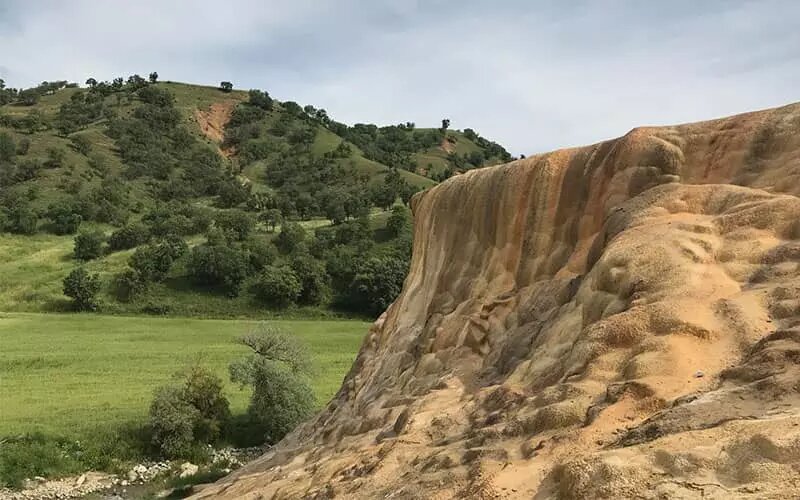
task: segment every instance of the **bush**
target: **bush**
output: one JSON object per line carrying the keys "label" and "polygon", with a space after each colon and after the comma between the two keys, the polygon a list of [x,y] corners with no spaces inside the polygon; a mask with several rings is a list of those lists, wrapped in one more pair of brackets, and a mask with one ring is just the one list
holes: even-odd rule
{"label": "bush", "polygon": [[166,278],[174,262],[188,251],[188,246],[183,239],[177,236],[168,236],[158,243],[149,244],[138,248],[129,259],[129,265],[134,270],[146,281],[162,282]]}
{"label": "bush", "polygon": [[307,254],[301,254],[296,256],[292,259],[291,266],[301,285],[301,291],[298,298],[298,302],[302,304],[315,305],[323,303],[329,299],[330,293],[329,277],[323,264]]}
{"label": "bush", "polygon": [[114,280],[116,298],[123,302],[130,302],[145,293],[148,288],[148,280],[135,270],[129,268],[117,275]]}
{"label": "bush", "polygon": [[252,388],[252,393],[247,413],[258,426],[268,442],[273,443],[283,438],[287,433],[312,414],[315,402],[314,395],[305,378],[311,366],[306,348],[277,328],[264,327],[261,331],[241,338],[240,343],[249,347],[254,353],[233,363],[229,366],[232,381]]}
{"label": "bush", "polygon": [[13,162],[15,158],[17,151],[17,147],[11,135],[6,132],[2,132],[0,135],[0,163],[9,162]]}
{"label": "bush", "polygon": [[302,284],[291,268],[284,266],[267,266],[253,285],[252,291],[256,298],[265,304],[277,307],[287,307],[296,301],[302,292]]}
{"label": "bush", "polygon": [[407,263],[400,259],[392,257],[372,258],[366,261],[355,276],[351,285],[351,304],[358,310],[376,316],[383,312],[395,299],[401,291],[408,267]]}
{"label": "bush", "polygon": [[108,241],[109,249],[113,251],[123,250],[133,248],[145,243],[149,238],[149,233],[147,229],[144,225],[138,223],[134,223],[125,226],[113,232],[110,236]]}
{"label": "bush", "polygon": [[387,230],[392,237],[397,237],[409,230],[411,226],[411,220],[409,211],[404,206],[393,206],[391,214],[387,220],[386,227]]}
{"label": "bush", "polygon": [[280,251],[286,254],[293,252],[305,239],[306,233],[303,227],[297,223],[287,223],[282,226],[281,231],[275,239],[275,245]]}
{"label": "bush", "polygon": [[27,138],[22,138],[17,144],[16,150],[16,154],[22,156],[27,155],[30,147],[31,141]]}
{"label": "bush", "polygon": [[232,296],[238,295],[241,284],[248,276],[249,266],[248,255],[243,251],[224,245],[202,245],[193,248],[187,266],[188,273],[196,283],[204,285],[221,286]]}
{"label": "bush", "polygon": [[184,373],[181,385],[169,385],[157,389],[149,410],[149,422],[152,433],[152,441],[162,455],[169,458],[186,457],[196,445],[216,442],[222,435],[230,419],[229,401],[222,393],[222,380],[208,370],[198,365],[193,365]]}
{"label": "bush", "polygon": [[48,438],[41,434],[33,434],[3,440],[0,450],[0,487],[20,488],[24,480],[38,476],[46,476],[83,472],[83,465],[77,461],[72,452],[75,443]]}
{"label": "bush", "polygon": [[97,306],[95,298],[100,289],[100,282],[99,275],[95,274],[89,274],[84,268],[80,267],[73,270],[63,281],[63,294],[73,299],[73,303],[75,308],[80,311],[95,310]]}
{"label": "bush", "polygon": [[231,210],[222,212],[216,216],[215,225],[220,228],[228,240],[243,241],[248,237],[255,226],[255,220],[248,214],[239,210]]}
{"label": "bush", "polygon": [[74,234],[78,229],[83,218],[76,208],[71,203],[53,203],[48,210],[47,215],[52,221],[51,227],[53,232],[58,235]]}
{"label": "bush", "polygon": [[277,260],[278,256],[277,250],[275,246],[266,241],[259,238],[251,238],[242,243],[242,249],[248,253],[251,270],[256,272],[260,271]]}
{"label": "bush", "polygon": [[92,144],[90,140],[87,136],[82,134],[78,134],[73,136],[70,138],[73,148],[79,153],[87,157],[90,152],[92,148]]}
{"label": "bush", "polygon": [[74,242],[74,257],[79,260],[88,261],[100,257],[103,252],[103,245],[105,241],[105,236],[101,231],[97,230],[97,231],[82,233],[76,236]]}

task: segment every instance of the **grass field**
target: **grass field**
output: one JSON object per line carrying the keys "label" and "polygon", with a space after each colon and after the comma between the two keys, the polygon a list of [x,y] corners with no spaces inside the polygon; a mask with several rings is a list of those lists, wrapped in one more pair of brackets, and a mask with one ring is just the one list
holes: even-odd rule
{"label": "grass field", "polygon": [[[174,372],[198,359],[226,381],[225,390],[235,414],[244,412],[249,394],[228,381],[227,366],[230,361],[246,353],[247,349],[234,343],[235,338],[257,327],[258,323],[253,321],[107,316],[83,314],[48,314],[0,313],[0,436],[39,431],[44,433],[78,438],[90,434],[97,429],[128,422],[137,423],[145,418],[154,388],[169,381]],[[311,382],[320,406],[324,404],[338,389],[355,356],[369,323],[349,320],[317,321],[272,321],[310,346],[316,371]]]}

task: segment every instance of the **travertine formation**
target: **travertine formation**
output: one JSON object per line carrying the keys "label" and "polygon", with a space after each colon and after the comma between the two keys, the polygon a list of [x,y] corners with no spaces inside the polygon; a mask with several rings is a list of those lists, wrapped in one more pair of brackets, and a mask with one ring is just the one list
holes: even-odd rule
{"label": "travertine formation", "polygon": [[785,107],[690,125],[636,129],[621,138],[586,147],[562,150],[460,175],[414,198],[415,236],[412,266],[401,295],[373,326],[338,395],[319,416],[297,430],[271,452],[198,495],[209,498],[800,498],[800,103]]}

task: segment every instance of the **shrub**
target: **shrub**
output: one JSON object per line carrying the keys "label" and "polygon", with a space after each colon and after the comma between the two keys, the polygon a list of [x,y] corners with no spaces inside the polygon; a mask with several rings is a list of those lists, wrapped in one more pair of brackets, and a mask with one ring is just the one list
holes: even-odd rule
{"label": "shrub", "polygon": [[149,410],[149,422],[152,433],[152,441],[162,455],[171,458],[187,456],[195,445],[215,442],[221,437],[230,419],[229,401],[222,393],[222,380],[208,370],[198,365],[192,365],[183,374],[183,379],[180,385],[169,385],[157,389]]}
{"label": "shrub", "polygon": [[23,156],[27,154],[29,150],[31,142],[28,138],[22,138],[17,144],[16,151],[17,155]]}
{"label": "shrub", "polygon": [[123,302],[130,302],[146,292],[148,288],[148,281],[137,271],[129,268],[123,271],[116,276],[114,280],[115,292],[117,299]]}
{"label": "shrub", "polygon": [[149,238],[149,233],[146,227],[139,223],[134,223],[125,226],[113,232],[108,239],[109,250],[116,251],[128,249],[136,247],[146,242]]}
{"label": "shrub", "polygon": [[220,212],[216,217],[215,223],[223,232],[229,240],[243,241],[248,237],[255,226],[255,220],[248,214],[239,210],[231,210]]}
{"label": "shrub", "polygon": [[92,146],[90,139],[85,135],[79,134],[73,136],[70,138],[73,148],[79,153],[86,156],[91,152]]}
{"label": "shrub", "polygon": [[0,163],[7,162],[13,162],[17,153],[17,147],[11,135],[5,131],[0,134]]}
{"label": "shrub", "polygon": [[293,252],[305,239],[306,233],[303,227],[297,223],[287,223],[282,226],[281,231],[275,239],[275,245],[280,251],[286,254]]}
{"label": "shrub", "polygon": [[407,271],[408,263],[394,257],[385,257],[383,258],[372,258],[366,261],[354,277],[351,286],[351,295],[352,305],[360,311],[376,316],[386,309],[400,293]]}
{"label": "shrub", "polygon": [[267,266],[275,262],[278,257],[277,249],[267,241],[257,238],[250,238],[242,243],[242,249],[248,253],[251,270],[258,272]]}
{"label": "shrub", "polygon": [[129,259],[129,265],[133,269],[146,281],[162,282],[166,278],[174,262],[188,251],[188,246],[182,238],[174,236],[168,236],[158,243],[149,244],[139,247]]}
{"label": "shrub", "polygon": [[243,251],[223,245],[202,245],[193,248],[187,266],[188,273],[196,283],[204,285],[221,286],[232,296],[238,295],[241,284],[247,277],[249,269],[248,255]]}
{"label": "shrub", "polygon": [[387,230],[392,237],[397,237],[410,229],[411,225],[411,221],[409,211],[404,206],[393,206],[391,214],[387,220],[386,226]]}
{"label": "shrub", "polygon": [[301,291],[298,297],[298,302],[304,304],[313,305],[320,304],[328,300],[330,294],[329,277],[323,264],[307,254],[295,255],[291,262],[291,266],[301,285]]}
{"label": "shrub", "polygon": [[284,266],[267,266],[253,285],[252,291],[256,298],[268,305],[276,307],[286,307],[295,302],[302,292],[302,284],[291,268]]}
{"label": "shrub", "polygon": [[274,443],[281,439],[298,424],[312,414],[315,402],[314,395],[305,378],[310,366],[310,359],[304,347],[279,329],[265,326],[259,332],[242,337],[239,341],[250,348],[254,353],[232,363],[229,367],[232,381],[253,388],[248,410],[248,414],[261,430],[268,442]]}
{"label": "shrub", "polygon": [[91,310],[95,310],[97,306],[95,298],[100,289],[100,282],[99,275],[95,274],[89,274],[84,268],[80,267],[73,270],[63,281],[63,294],[73,299],[73,304],[76,309],[82,311]]}
{"label": "shrub", "polygon": [[79,260],[88,261],[99,257],[102,255],[103,245],[105,241],[105,236],[101,231],[98,230],[77,235],[74,241],[74,257]]}
{"label": "shrub", "polygon": [[51,227],[53,232],[59,235],[74,234],[78,229],[83,218],[76,207],[69,203],[53,203],[48,209],[47,215],[52,221]]}
{"label": "shrub", "polygon": [[81,472],[83,467],[70,452],[72,443],[53,439],[40,434],[31,434],[5,439],[0,447],[0,487],[7,487],[16,488],[21,487],[24,479],[39,476],[49,476],[57,474],[65,474]]}

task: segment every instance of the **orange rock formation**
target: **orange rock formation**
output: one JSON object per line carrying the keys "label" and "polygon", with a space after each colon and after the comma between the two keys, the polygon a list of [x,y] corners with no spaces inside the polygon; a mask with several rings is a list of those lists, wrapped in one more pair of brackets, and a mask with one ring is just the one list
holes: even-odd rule
{"label": "orange rock formation", "polygon": [[265,456],[201,492],[199,498],[800,498],[800,103],[790,106],[689,125],[637,128],[624,137],[581,148],[561,150],[459,175],[414,198],[415,230],[413,260],[402,294],[371,329],[339,393],[321,414],[294,432]]}

